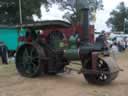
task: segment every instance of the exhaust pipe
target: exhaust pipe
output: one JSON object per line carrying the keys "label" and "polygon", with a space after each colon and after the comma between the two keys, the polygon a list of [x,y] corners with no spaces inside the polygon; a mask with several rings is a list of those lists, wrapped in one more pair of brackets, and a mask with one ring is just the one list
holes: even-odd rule
{"label": "exhaust pipe", "polygon": [[83,8],[81,9],[80,10],[80,23],[82,27],[83,32],[82,33],[82,39],[81,37],[82,41],[87,42],[89,42],[89,30],[88,32],[89,24],[89,9],[87,8]]}

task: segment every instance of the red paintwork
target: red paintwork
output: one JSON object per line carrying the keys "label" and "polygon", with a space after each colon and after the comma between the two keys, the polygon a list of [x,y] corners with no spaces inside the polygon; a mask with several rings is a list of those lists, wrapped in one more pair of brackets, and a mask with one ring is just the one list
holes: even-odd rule
{"label": "red paintwork", "polygon": [[[50,32],[58,30],[57,31],[64,33],[63,34],[67,37],[65,38],[70,38],[68,37],[74,33],[73,28],[74,26],[69,28],[58,28],[53,26],[49,26],[49,27],[44,29],[43,32],[44,30],[43,34],[44,32],[43,36],[46,37],[47,37]],[[95,26],[91,25],[89,27],[89,39],[91,43],[94,43],[94,27]],[[82,33],[82,27],[78,24],[79,25],[75,25],[75,27],[76,32],[79,32],[81,38],[83,35],[82,36],[83,31]]]}
{"label": "red paintwork", "polygon": [[[42,28],[43,32],[42,36],[44,37],[47,37],[49,33],[57,30],[57,31],[62,32],[65,36],[66,38],[70,38],[68,37],[74,33],[74,26],[73,26],[69,28],[61,28],[53,26],[50,26],[44,29],[43,30]],[[91,43],[94,43],[94,27],[95,26],[91,25],[89,27],[89,39]],[[75,24],[75,28],[76,32],[78,32],[81,38],[83,36],[82,33],[83,33],[82,28],[80,25],[80,24],[76,25]],[[19,41],[25,41],[27,40],[23,37],[19,37]],[[27,39],[28,42],[32,42],[31,41],[30,37],[29,39]]]}
{"label": "red paintwork", "polygon": [[98,52],[92,52],[92,68],[93,72],[96,72],[96,68],[97,70],[96,66],[98,57]]}

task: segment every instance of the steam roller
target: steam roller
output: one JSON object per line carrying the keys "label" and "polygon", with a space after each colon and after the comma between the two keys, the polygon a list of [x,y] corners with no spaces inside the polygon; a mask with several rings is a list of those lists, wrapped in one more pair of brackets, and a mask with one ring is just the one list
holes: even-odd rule
{"label": "steam roller", "polygon": [[[41,37],[43,38],[38,37],[35,41],[31,42],[26,42],[18,48],[17,52],[16,53],[16,67],[18,71],[22,76],[29,77],[36,77],[40,75],[41,74],[50,74],[55,75],[59,73],[61,73],[65,71],[66,66],[72,64],[69,62],[74,61],[80,61],[81,63],[80,73],[82,73],[86,80],[90,83],[102,85],[108,84],[115,80],[118,75],[119,71],[119,67],[118,66],[112,57],[108,49],[107,51],[104,44],[98,41],[93,44],[89,42],[89,38],[88,25],[89,25],[88,20],[88,8],[84,8],[80,10],[81,14],[81,21],[80,23],[83,31],[81,37],[77,36],[79,35],[74,33],[75,34],[70,35],[67,41],[68,41],[68,46],[64,46],[64,40],[65,36],[64,36],[63,32],[57,31],[53,31],[49,33],[48,33],[47,37]],[[47,26],[43,25],[43,27],[47,27],[51,25],[50,24],[54,24],[55,25],[60,26],[60,23],[58,23],[52,22]],[[79,37],[80,39],[79,44],[77,43]],[[42,29],[42,26],[37,25],[37,27],[41,27]],[[66,24],[61,24],[64,26],[68,23],[64,23]]]}

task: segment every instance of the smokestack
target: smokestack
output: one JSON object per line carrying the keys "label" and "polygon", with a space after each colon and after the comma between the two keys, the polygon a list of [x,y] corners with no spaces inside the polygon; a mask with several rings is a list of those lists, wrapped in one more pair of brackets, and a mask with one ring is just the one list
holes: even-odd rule
{"label": "smokestack", "polygon": [[82,35],[82,39],[81,37],[82,41],[89,42],[89,30],[88,32],[89,26],[89,9],[87,8],[83,8],[81,9],[80,10],[80,17],[81,15],[80,19],[80,23],[82,27],[83,32]]}

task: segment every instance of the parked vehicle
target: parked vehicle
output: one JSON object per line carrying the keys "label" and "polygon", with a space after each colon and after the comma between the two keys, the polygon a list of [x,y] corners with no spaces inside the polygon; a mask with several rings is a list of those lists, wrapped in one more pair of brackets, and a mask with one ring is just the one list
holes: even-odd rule
{"label": "parked vehicle", "polygon": [[0,41],[3,42],[6,46],[8,50],[9,54],[9,55],[13,55],[17,48],[19,44],[18,40],[19,40],[18,34],[22,35],[20,36],[24,35],[25,31],[25,29],[23,29],[23,30],[19,32],[20,31],[16,28],[0,28]]}

